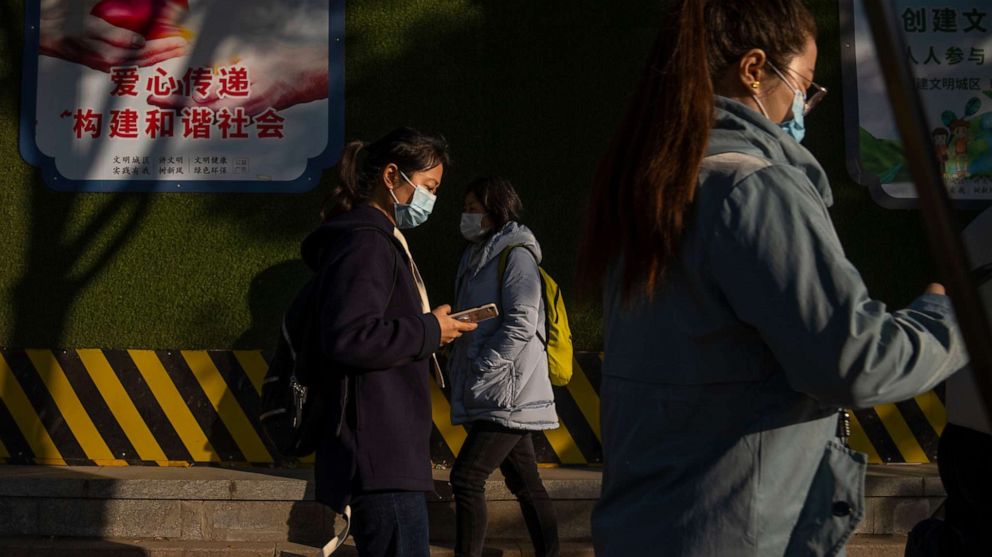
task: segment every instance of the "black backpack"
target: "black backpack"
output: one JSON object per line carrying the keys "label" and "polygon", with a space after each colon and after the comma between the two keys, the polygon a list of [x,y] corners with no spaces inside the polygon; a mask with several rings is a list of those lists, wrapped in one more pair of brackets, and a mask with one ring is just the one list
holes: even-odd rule
{"label": "black backpack", "polygon": [[[319,334],[320,299],[317,274],[297,294],[283,318],[280,337],[262,385],[262,396],[259,420],[266,435],[281,455],[291,458],[299,458],[313,453],[330,426],[335,436],[339,436],[346,417],[350,384],[348,375],[337,370],[322,356]],[[374,230],[390,238],[383,230],[372,227],[361,227],[354,230]],[[397,266],[394,260],[393,288],[396,280]]]}
{"label": "black backpack", "polygon": [[[319,374],[313,372],[320,369],[320,353],[317,344],[318,306],[316,294],[316,279],[311,279],[297,294],[283,318],[280,337],[263,383],[261,411],[259,420],[266,435],[282,456],[296,458],[306,456],[315,450],[327,423],[329,395],[337,394],[342,409],[347,405],[347,376],[343,374]],[[329,388],[341,383],[338,388]],[[342,424],[338,423],[338,434]]]}

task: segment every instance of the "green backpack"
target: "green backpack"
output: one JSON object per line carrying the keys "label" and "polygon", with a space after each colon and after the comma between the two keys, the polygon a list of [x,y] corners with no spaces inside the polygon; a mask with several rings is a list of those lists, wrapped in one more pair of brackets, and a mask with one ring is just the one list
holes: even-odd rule
{"label": "green backpack", "polygon": [[[572,376],[573,368],[573,343],[565,307],[560,288],[556,282],[544,269],[538,266],[542,282],[546,316],[545,344],[548,357],[550,382],[556,386],[564,386],[568,384]],[[520,244],[507,247],[501,252],[499,261],[498,272],[499,287],[501,291],[509,254],[512,249],[525,246]]]}

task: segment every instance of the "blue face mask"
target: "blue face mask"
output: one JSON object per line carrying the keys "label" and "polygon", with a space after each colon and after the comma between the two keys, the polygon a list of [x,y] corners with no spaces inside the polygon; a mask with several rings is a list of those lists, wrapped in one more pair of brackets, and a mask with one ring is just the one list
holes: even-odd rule
{"label": "blue face mask", "polygon": [[[805,136],[805,130],[804,119],[806,103],[806,95],[801,91],[796,89],[792,85],[782,74],[777,68],[769,63],[769,67],[777,74],[782,81],[794,94],[793,102],[791,107],[792,119],[779,123],[779,127],[798,142],[802,142]],[[755,99],[765,116],[767,117],[763,106],[755,95]]]}
{"label": "blue face mask", "polygon": [[436,196],[423,187],[415,185],[401,170],[400,174],[407,183],[415,189],[409,204],[401,204],[391,189],[390,193],[394,200],[394,214],[398,229],[408,229],[416,227],[426,222],[430,215],[436,201]]}
{"label": "blue face mask", "polygon": [[805,103],[805,96],[799,91],[795,91],[794,99],[791,108],[793,119],[778,124],[785,132],[791,136],[798,142],[802,142],[805,135],[804,117]]}

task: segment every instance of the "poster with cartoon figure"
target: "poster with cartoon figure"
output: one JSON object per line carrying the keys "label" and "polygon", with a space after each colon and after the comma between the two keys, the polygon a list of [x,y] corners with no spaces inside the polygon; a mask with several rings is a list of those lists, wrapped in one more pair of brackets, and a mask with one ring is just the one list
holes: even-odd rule
{"label": "poster with cartoon figure", "polygon": [[321,171],[335,163],[343,143],[344,80],[343,55],[344,25],[343,0],[300,0],[35,0],[27,2],[20,153],[29,163],[41,167],[46,185],[61,191],[278,192],[308,191],[317,185]]}
{"label": "poster with cartoon figure", "polygon": [[[982,206],[992,201],[992,4],[977,0],[893,0],[896,28],[901,31],[907,43],[906,60],[914,71],[915,83],[926,109],[933,141],[951,197],[959,207]],[[873,198],[885,207],[902,208],[915,206],[916,194],[904,157],[903,150],[864,10],[864,0],[842,0],[844,107],[848,169],[854,180],[870,188]]]}

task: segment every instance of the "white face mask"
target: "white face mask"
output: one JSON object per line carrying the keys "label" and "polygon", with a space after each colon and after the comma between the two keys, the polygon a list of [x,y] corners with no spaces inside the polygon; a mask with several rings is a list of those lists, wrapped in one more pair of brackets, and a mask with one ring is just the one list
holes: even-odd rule
{"label": "white face mask", "polygon": [[461,233],[465,239],[471,242],[479,242],[488,232],[490,228],[482,226],[482,221],[486,215],[483,213],[462,213],[461,218],[460,229]]}

